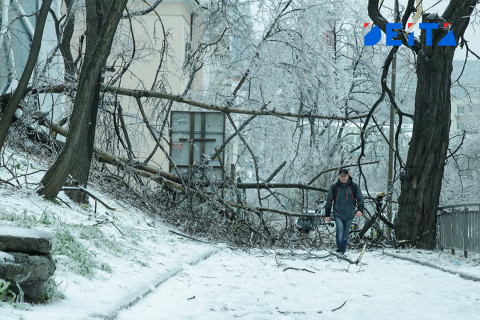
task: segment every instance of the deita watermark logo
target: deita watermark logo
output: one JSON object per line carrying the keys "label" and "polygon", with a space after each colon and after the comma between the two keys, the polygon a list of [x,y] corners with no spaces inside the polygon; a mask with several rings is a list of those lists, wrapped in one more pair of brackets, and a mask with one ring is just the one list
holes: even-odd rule
{"label": "deita watermark logo", "polygon": [[[402,29],[402,23],[386,23],[386,46],[402,46],[402,41],[395,38],[398,38],[397,30]],[[364,46],[372,46],[378,43],[381,38],[382,32],[378,26],[374,26],[364,37]],[[425,30],[425,46],[432,46],[432,30],[439,29],[441,25],[437,23],[419,23],[419,29]],[[447,34],[438,42],[437,46],[457,46],[457,44],[452,30],[449,30]],[[408,37],[408,46],[414,46],[414,32],[411,32]],[[447,30],[450,25],[449,23],[443,23],[443,29]],[[409,23],[408,27],[409,29],[414,23]],[[369,23],[365,23],[364,28],[371,24]]]}

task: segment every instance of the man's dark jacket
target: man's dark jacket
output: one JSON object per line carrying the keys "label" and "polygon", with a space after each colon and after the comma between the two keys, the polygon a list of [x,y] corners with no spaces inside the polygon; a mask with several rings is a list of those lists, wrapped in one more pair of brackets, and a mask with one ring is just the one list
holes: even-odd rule
{"label": "man's dark jacket", "polygon": [[359,186],[353,182],[350,176],[346,184],[342,184],[339,179],[335,184],[333,184],[330,188],[327,196],[325,210],[325,216],[327,217],[331,216],[332,205],[333,207],[333,215],[342,218],[342,220],[347,220],[353,218],[357,210],[363,213],[364,209],[364,197]]}

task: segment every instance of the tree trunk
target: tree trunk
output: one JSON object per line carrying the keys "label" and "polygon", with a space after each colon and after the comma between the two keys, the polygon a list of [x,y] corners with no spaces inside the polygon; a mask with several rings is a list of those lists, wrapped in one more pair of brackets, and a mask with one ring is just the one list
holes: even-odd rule
{"label": "tree trunk", "polygon": [[[88,182],[94,145],[97,119],[98,109],[100,101],[100,84],[102,81],[101,71],[105,67],[106,59],[101,67],[92,95],[93,98],[89,110],[89,118],[86,138],[78,148],[78,152],[81,156],[82,161],[76,166],[71,169],[71,176],[79,186],[86,187]],[[96,0],[96,8],[90,6],[87,12],[87,22],[88,26],[86,36],[86,53],[92,54],[95,50],[96,43],[97,39],[102,39],[101,29],[105,18],[105,10],[103,10],[103,4]],[[67,192],[68,196],[74,201],[78,203],[88,203],[88,197],[83,191],[73,190]],[[111,52],[109,47],[108,52]]]}
{"label": "tree trunk", "polygon": [[[41,182],[43,186],[38,192],[48,198],[55,198],[69,176],[78,177],[84,174],[88,176],[88,172],[79,172],[79,168],[85,169],[90,167],[91,156],[88,156],[88,148],[87,137],[89,130],[90,118],[92,114],[91,108],[94,102],[94,94],[101,72],[105,65],[120,18],[128,0],[87,0],[86,4],[87,10],[87,44],[84,63],[81,70],[76,98],[70,124],[66,145],[58,159],[45,175]],[[99,12],[103,12],[105,18],[100,24],[98,20]]]}
{"label": "tree trunk", "polygon": [[401,180],[401,193],[399,199],[399,210],[396,223],[396,233],[398,240],[412,240],[417,245],[427,248],[434,248],[436,239],[436,215],[439,199],[449,138],[451,108],[450,93],[452,64],[454,48],[450,47],[437,47],[432,50],[432,54],[427,56],[418,56],[417,65],[417,74],[418,78],[416,95],[413,132],[404,174]]}
{"label": "tree trunk", "polygon": [[[449,140],[449,133],[451,121],[451,99],[450,90],[451,84],[452,62],[456,46],[438,46],[438,41],[446,35],[447,30],[438,30],[433,33],[433,46],[426,46],[425,35],[423,31],[420,40],[420,47],[417,51],[417,86],[415,100],[414,125],[404,174],[401,178],[401,193],[399,197],[399,210],[395,223],[396,235],[398,240],[406,240],[410,244],[429,249],[436,248],[436,218]],[[452,0],[441,17],[427,14],[423,15],[423,22],[437,23],[442,27],[445,22],[449,22],[457,44],[463,35],[469,23],[471,14],[477,3],[477,0]]]}
{"label": "tree trunk", "polygon": [[[71,174],[73,178],[79,186],[86,187],[87,185],[93,156],[96,128],[98,110],[100,101],[100,78],[95,87],[92,104],[90,108],[90,115],[85,143],[81,145],[82,149],[78,151],[82,154],[82,161],[77,164],[79,165],[72,168]],[[88,197],[86,193],[77,190],[67,191],[68,196],[74,201],[78,203],[88,203]]]}
{"label": "tree trunk", "polygon": [[45,23],[50,7],[52,0],[46,0],[42,2],[35,28],[34,35],[29,53],[28,59],[20,80],[14,93],[8,102],[2,114],[2,118],[0,121],[0,149],[2,148],[6,139],[11,122],[19,103],[24,96],[27,86],[36,64],[42,42]]}

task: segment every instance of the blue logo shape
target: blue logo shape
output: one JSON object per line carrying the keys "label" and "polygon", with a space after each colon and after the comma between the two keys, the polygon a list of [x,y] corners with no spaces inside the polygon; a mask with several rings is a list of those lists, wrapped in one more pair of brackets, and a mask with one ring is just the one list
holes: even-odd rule
{"label": "blue logo shape", "polygon": [[380,41],[382,33],[379,27],[378,26],[374,26],[364,37],[364,46],[372,46],[376,44]]}
{"label": "blue logo shape", "polygon": [[457,46],[457,45],[453,32],[453,30],[450,30],[445,37],[440,40],[438,44],[438,46]]}
{"label": "blue logo shape", "polygon": [[[386,36],[386,46],[402,46],[402,40],[396,39],[398,35],[397,31],[401,29],[402,25],[399,23],[387,23],[385,32]],[[438,23],[419,23],[419,27],[421,30],[425,30],[425,46],[433,46],[433,30],[439,29],[440,27]],[[381,40],[382,32],[378,26],[374,26],[364,37],[364,46],[372,46],[376,44]],[[457,45],[452,29],[438,42],[438,46],[457,46]],[[414,34],[413,32],[408,35],[407,42],[409,46],[414,46]],[[443,29],[447,29],[450,24],[448,23],[444,23]],[[368,23],[364,23],[364,29],[370,24]],[[408,23],[409,27],[414,23]]]}
{"label": "blue logo shape", "polygon": [[408,37],[408,46],[413,46],[414,44],[414,34],[412,31]]}
{"label": "blue logo shape", "polygon": [[439,28],[438,24],[432,23],[420,23],[419,26],[420,29],[424,29],[425,31],[425,36],[426,46],[432,46],[432,30],[437,29]]}
{"label": "blue logo shape", "polygon": [[402,24],[400,23],[387,23],[386,28],[386,45],[389,46],[400,46],[402,45],[402,41],[398,39],[393,39],[398,37],[397,30],[402,28]]}

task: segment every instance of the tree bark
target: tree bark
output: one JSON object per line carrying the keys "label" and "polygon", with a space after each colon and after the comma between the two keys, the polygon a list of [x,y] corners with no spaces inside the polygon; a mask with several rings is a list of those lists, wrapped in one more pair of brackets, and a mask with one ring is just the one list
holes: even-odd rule
{"label": "tree bark", "polygon": [[[89,168],[91,157],[88,157],[88,147],[87,138],[94,99],[94,93],[102,69],[105,65],[120,18],[128,0],[87,0],[86,4],[87,12],[87,44],[85,58],[80,75],[77,93],[65,147],[53,166],[47,172],[41,182],[43,186],[38,193],[48,198],[55,198],[69,176],[74,173],[77,178],[80,174],[75,168]],[[103,10],[105,15],[101,25],[97,19],[99,10]]]}
{"label": "tree bark", "polygon": [[63,57],[64,61],[65,73],[65,79],[66,83],[70,82],[75,80],[75,76],[77,72],[77,66],[73,58],[71,50],[71,40],[74,32],[75,26],[75,15],[74,10],[75,0],[65,0],[65,4],[67,8],[66,19],[65,23],[62,30],[60,30],[60,25],[57,21],[57,37],[59,40],[59,48]]}
{"label": "tree bark", "polygon": [[43,0],[37,19],[34,35],[29,53],[28,59],[26,65],[16,89],[14,93],[7,103],[7,105],[3,111],[1,120],[0,121],[0,149],[2,148],[6,139],[10,125],[18,105],[23,97],[28,85],[28,83],[35,67],[41,45],[45,23],[52,0]]}
{"label": "tree bark", "polygon": [[[457,44],[464,33],[470,21],[470,16],[478,2],[477,0],[450,0],[449,4],[442,16],[425,13],[422,22],[439,24],[440,29],[432,31],[432,45],[427,46],[423,29],[419,42],[416,38],[414,44],[410,49],[417,55],[417,84],[415,100],[414,125],[405,170],[401,178],[401,192],[399,198],[399,210],[395,220],[395,227],[397,240],[406,241],[410,244],[425,248],[432,249],[436,244],[436,215],[442,183],[449,139],[451,104],[450,88],[451,84],[452,61],[456,47],[452,46],[438,46],[438,42],[452,29]],[[381,14],[379,8],[379,0],[369,0],[368,5],[369,16],[378,27],[385,33],[387,21]],[[405,29],[409,16],[413,11],[414,0],[409,0],[406,11],[402,19],[403,30]],[[407,40],[408,36],[405,31],[398,31],[401,40],[404,45],[408,45]],[[450,24],[448,28],[444,28],[445,22]]]}
{"label": "tree bark", "polygon": [[[78,152],[81,156],[82,161],[79,161],[78,165],[72,168],[71,175],[76,184],[83,187],[87,186],[93,152],[95,137],[98,110],[100,101],[100,84],[102,80],[101,74],[106,64],[106,60],[102,63],[92,95],[93,97],[90,108],[88,126],[86,138]],[[105,3],[97,0],[95,8],[92,3],[87,9],[87,25],[89,25],[86,34],[86,52],[92,54],[95,50],[98,39],[102,39],[101,29],[106,17],[104,7]],[[78,203],[88,203],[88,198],[86,194],[77,190],[67,191],[68,196],[74,201]],[[108,53],[110,53],[111,44],[108,49]]]}
{"label": "tree bark", "polygon": [[[100,78],[95,87],[93,94],[93,100],[90,107],[90,113],[86,138],[85,142],[81,146],[81,150],[77,153],[81,155],[81,161],[79,161],[77,166],[73,167],[71,171],[71,175],[76,185],[83,187],[87,186],[93,155],[98,110],[100,101]],[[85,193],[77,190],[72,190],[67,192],[68,196],[74,201],[78,203],[88,203],[88,198]]]}
{"label": "tree bark", "polygon": [[412,137],[408,154],[404,175],[401,179],[401,193],[399,199],[400,206],[396,223],[396,233],[399,240],[410,240],[423,247],[434,248],[436,237],[436,210],[438,205],[449,139],[450,119],[451,110],[450,95],[452,64],[454,50],[449,47],[438,48],[430,57],[418,56],[417,69],[418,80],[415,101],[415,118]]}
{"label": "tree bark", "polygon": [[[451,98],[450,91],[451,83],[452,63],[456,47],[449,46],[443,47],[436,45],[446,31],[434,32],[433,46],[425,46],[425,37],[422,33],[417,59],[417,86],[415,100],[414,126],[404,174],[401,178],[401,191],[399,199],[399,211],[395,222],[397,240],[406,240],[410,244],[429,249],[436,248],[436,217],[443,177],[448,145],[451,120]],[[426,14],[423,18],[425,22],[441,23],[451,22],[457,44],[469,23],[469,18],[477,1],[460,1],[452,0],[442,17],[437,17],[433,19]]]}

